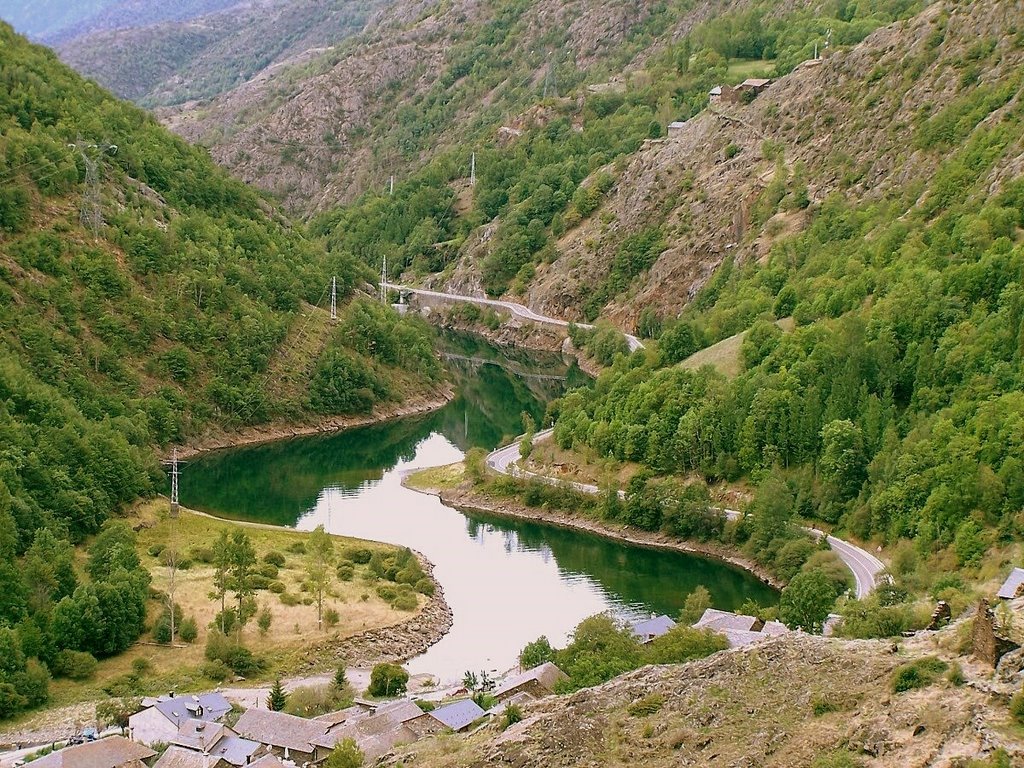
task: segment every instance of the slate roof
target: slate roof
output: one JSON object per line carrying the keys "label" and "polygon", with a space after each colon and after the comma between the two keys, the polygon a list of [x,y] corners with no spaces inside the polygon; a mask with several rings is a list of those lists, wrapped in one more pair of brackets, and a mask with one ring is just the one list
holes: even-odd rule
{"label": "slate roof", "polygon": [[218,723],[208,723],[201,720],[189,719],[180,725],[177,734],[172,741],[173,744],[201,751],[215,744],[224,737],[237,735],[226,726]]}
{"label": "slate roof", "polygon": [[324,735],[314,739],[313,743],[319,746],[332,747],[345,738],[352,738],[359,743],[364,752],[363,743],[372,739],[383,739],[392,732],[403,728],[406,723],[424,716],[424,712],[413,702],[407,698],[398,701],[382,704],[376,713],[370,716],[358,717],[332,727]]}
{"label": "slate roof", "polygon": [[189,696],[162,697],[152,706],[177,727],[190,719],[212,722],[218,720],[231,710],[231,704],[218,692]]}
{"label": "slate roof", "polygon": [[285,764],[275,755],[267,755],[249,764],[248,768],[286,768]]}
{"label": "slate roof", "polygon": [[771,79],[761,78],[748,78],[741,83],[740,87],[747,86],[745,87],[760,88],[765,87],[771,84]]}
{"label": "slate roof", "polygon": [[156,755],[155,751],[143,745],[119,736],[110,736],[99,740],[69,747],[51,753],[30,763],[35,768],[135,768],[140,765],[145,765],[141,761],[149,759]]}
{"label": "slate roof", "polygon": [[753,631],[758,621],[756,617],[708,608],[701,617],[693,626],[699,628],[704,628],[723,633],[728,630],[739,631]]}
{"label": "slate roof", "polygon": [[1014,568],[1008,577],[1001,586],[997,594],[998,597],[1004,599],[1014,599],[1020,594],[1022,585],[1024,587],[1024,569],[1020,568]]}
{"label": "slate roof", "polygon": [[201,752],[175,745],[170,745],[154,766],[152,768],[204,768],[203,762],[204,758]]}
{"label": "slate roof", "polygon": [[634,634],[640,639],[645,642],[651,639],[665,634],[676,626],[676,622],[666,615],[662,615],[635,622],[630,626]]}
{"label": "slate roof", "polygon": [[487,713],[473,700],[468,699],[437,708],[427,714],[454,731],[460,731]]}
{"label": "slate roof", "polygon": [[513,705],[522,706],[527,704],[536,700],[535,698],[525,691],[521,691],[500,702],[487,711],[487,715],[498,716],[503,715],[508,706]]}
{"label": "slate roof", "polygon": [[318,722],[324,723],[327,728],[329,728],[360,718],[364,717],[371,711],[365,707],[360,705],[355,705],[350,707],[318,716],[312,719]]}
{"label": "slate roof", "polygon": [[303,752],[313,752],[315,744],[325,736],[327,728],[325,723],[273,711],[252,708],[245,711],[241,716],[235,726],[235,730],[241,737],[276,747]]}
{"label": "slate roof", "polygon": [[532,680],[536,680],[542,687],[553,692],[557,682],[569,677],[550,661],[543,664],[519,674],[505,679],[496,687],[492,693],[495,697],[499,697]]}

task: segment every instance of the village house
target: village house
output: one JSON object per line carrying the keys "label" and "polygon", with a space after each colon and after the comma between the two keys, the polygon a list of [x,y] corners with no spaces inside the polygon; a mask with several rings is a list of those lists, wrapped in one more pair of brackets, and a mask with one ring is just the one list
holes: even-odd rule
{"label": "village house", "polygon": [[500,702],[505,700],[520,692],[526,693],[535,698],[539,698],[552,694],[557,683],[564,680],[568,680],[568,676],[550,661],[522,673],[505,679],[492,692],[493,696]]}
{"label": "village house", "polygon": [[997,593],[998,598],[1007,600],[1019,597],[1024,593],[1024,569],[1015,567],[1000,587]]}
{"label": "village house", "polygon": [[301,765],[303,762],[319,763],[329,755],[336,741],[332,741],[326,738],[327,727],[324,723],[274,711],[253,708],[245,711],[238,720],[234,729],[240,737],[254,741],[268,748],[273,754]]}
{"label": "village house", "polygon": [[130,738],[134,741],[150,745],[158,743],[171,743],[177,735],[180,727],[188,720],[197,720],[207,722],[217,722],[232,709],[230,704],[220,693],[206,693],[195,696],[162,696],[157,699],[144,700],[145,708],[129,717],[128,725]]}
{"label": "village house", "polygon": [[741,100],[744,96],[749,99],[755,97],[765,91],[772,83],[772,79],[762,78],[748,78],[738,85],[734,90],[739,93]]}
{"label": "village house", "polygon": [[648,619],[634,622],[630,625],[632,631],[642,644],[648,643],[657,637],[664,635],[676,626],[676,622],[666,615],[654,616]]}
{"label": "village house", "polygon": [[486,712],[473,700],[468,699],[437,708],[426,714],[443,726],[455,732],[461,731],[479,719],[485,716]]}
{"label": "village house", "polygon": [[168,759],[167,765],[162,765],[172,749],[166,751],[157,764],[160,768],[183,768],[194,763],[189,756],[179,753],[186,752],[208,758],[206,768],[230,768],[249,765],[262,746],[257,742],[239,737],[237,733],[225,725],[195,720],[190,720],[182,725],[172,744],[177,761]]}
{"label": "village house", "polygon": [[735,89],[727,85],[719,85],[713,87],[709,93],[709,102],[712,104],[731,104],[740,102],[741,98],[741,94]]}
{"label": "village house", "polygon": [[369,761],[389,751],[396,745],[413,743],[424,735],[439,732],[443,727],[409,699],[383,703],[372,713],[353,714],[338,725],[331,726],[326,733],[315,741],[318,746],[332,748],[343,739],[350,738],[354,740]]}
{"label": "village house", "polygon": [[30,763],[34,768],[147,768],[157,753],[146,746],[131,741],[121,736],[111,736],[98,740],[68,747],[51,753]]}
{"label": "village house", "polygon": [[776,621],[765,622],[755,617],[709,608],[693,626],[700,629],[708,629],[724,636],[732,649],[769,639],[790,632],[786,626]]}

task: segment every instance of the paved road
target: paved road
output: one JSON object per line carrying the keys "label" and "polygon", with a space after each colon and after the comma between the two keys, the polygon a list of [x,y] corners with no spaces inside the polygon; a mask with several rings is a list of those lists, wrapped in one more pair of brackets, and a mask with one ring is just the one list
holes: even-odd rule
{"label": "paved road", "polygon": [[[813,528],[805,528],[806,531],[816,538],[825,536],[830,547],[847,566],[854,576],[856,585],[856,597],[861,598],[866,596],[874,589],[885,566],[879,559],[862,548]],[[489,454],[486,461],[488,466],[498,472],[519,477],[534,478],[546,483],[567,485],[581,492],[595,494],[601,491],[596,485],[564,481],[521,469],[516,463],[520,459],[519,440],[511,445],[500,448]],[[548,439],[552,436],[553,430],[549,429],[535,434],[534,443]],[[731,519],[739,518],[742,513],[736,510],[724,509],[726,516]],[[624,498],[624,492],[620,490],[619,495]]]}
{"label": "paved road", "polygon": [[[439,299],[464,302],[487,306],[500,307],[523,319],[539,323],[558,326],[567,328],[570,324],[568,321],[543,315],[532,310],[524,305],[514,302],[490,299],[436,291],[389,283],[383,283],[385,288],[392,290],[408,292]],[[634,352],[645,347],[637,337],[624,333],[630,352]],[[583,323],[577,323],[578,328],[591,329],[594,325]]]}

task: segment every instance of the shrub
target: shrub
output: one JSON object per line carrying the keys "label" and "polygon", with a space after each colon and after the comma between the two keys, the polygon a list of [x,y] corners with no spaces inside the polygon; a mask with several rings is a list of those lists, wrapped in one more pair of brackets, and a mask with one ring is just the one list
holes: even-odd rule
{"label": "shrub", "polygon": [[257,616],[257,626],[261,635],[266,635],[272,625],[273,615],[268,607],[264,607]]}
{"label": "shrub", "polygon": [[196,561],[205,564],[210,564],[214,563],[216,556],[214,550],[209,547],[193,547],[190,551],[192,558]]}
{"label": "shrub", "polygon": [[1014,720],[1020,724],[1024,724],[1024,690],[1018,692],[1010,699],[1009,711]]}
{"label": "shrub", "polygon": [[309,718],[318,716],[350,705],[352,700],[351,689],[347,687],[339,689],[331,683],[326,684],[297,687],[288,694],[284,711],[297,716]]}
{"label": "shrub", "polygon": [[373,554],[369,549],[361,547],[348,547],[343,552],[343,558],[354,563],[364,565],[370,562]]}
{"label": "shrub", "polygon": [[258,568],[258,573],[263,577],[273,580],[278,578],[279,572],[278,567],[270,563],[266,563]]}
{"label": "shrub", "polygon": [[349,561],[343,561],[338,564],[336,572],[339,580],[344,581],[350,581],[353,579],[355,571],[355,567],[353,563]]}
{"label": "shrub", "polygon": [[252,588],[256,590],[267,590],[272,582],[271,578],[261,575],[254,575],[249,577],[249,583]]}
{"label": "shrub", "polygon": [[263,563],[275,566],[279,568],[284,567],[285,563],[285,555],[279,551],[271,550],[264,555],[263,559]]}
{"label": "shrub", "polygon": [[166,547],[167,546],[161,543],[158,543],[153,545],[148,548],[148,555],[155,557],[159,557]]}
{"label": "shrub", "polygon": [[424,712],[429,712],[433,711],[436,707],[432,702],[424,700],[416,700],[414,703]]}
{"label": "shrub", "polygon": [[306,554],[306,547],[304,542],[300,541],[296,541],[287,546],[287,551],[296,554]]}
{"label": "shrub", "polygon": [[415,590],[431,598],[436,593],[436,584],[430,579],[425,577],[418,580],[415,585]]}
{"label": "shrub", "polygon": [[652,693],[633,702],[627,706],[627,712],[634,717],[642,717],[654,714],[660,710],[664,703],[664,696],[659,693]]}
{"label": "shrub", "polygon": [[181,640],[187,643],[192,643],[198,638],[198,629],[197,624],[194,618],[190,617],[182,620],[178,633]]}
{"label": "shrub", "polygon": [[340,619],[339,612],[333,608],[329,608],[323,611],[323,622],[329,627],[334,627],[339,623]]}
{"label": "shrub", "polygon": [[203,676],[210,680],[218,682],[226,680],[232,676],[232,670],[223,661],[219,660],[205,661],[200,667],[200,671]]}
{"label": "shrub", "polygon": [[398,610],[407,611],[412,611],[416,609],[418,605],[418,601],[415,594],[411,592],[401,592],[391,602],[392,607]]}
{"label": "shrub", "polygon": [[364,763],[365,757],[355,741],[351,738],[345,738],[340,741],[324,763],[322,768],[360,768]]}
{"label": "shrub", "polygon": [[383,600],[390,603],[394,601],[398,593],[395,587],[389,584],[381,584],[376,589],[377,595]]}
{"label": "shrub", "polygon": [[503,731],[515,723],[521,722],[523,718],[523,714],[521,709],[518,705],[513,703],[507,706],[503,714],[501,721],[501,727]]}
{"label": "shrub", "polygon": [[281,594],[286,591],[286,587],[284,583],[280,581],[275,581],[270,582],[268,586],[268,590],[276,594]]}
{"label": "shrub", "polygon": [[280,602],[287,606],[294,606],[299,604],[300,600],[298,596],[287,592],[283,592],[279,594]]}
{"label": "shrub", "polygon": [[933,656],[929,656],[912,661],[902,665],[896,669],[893,675],[891,687],[894,693],[898,693],[929,686],[936,680],[938,676],[947,670],[949,664]]}
{"label": "shrub", "polygon": [[397,696],[405,693],[409,677],[408,672],[398,665],[389,663],[376,664],[372,670],[368,693],[373,696]]}
{"label": "shrub", "polygon": [[98,662],[90,653],[70,650],[61,650],[54,659],[53,668],[55,675],[69,678],[75,680],[83,680],[91,678],[95,673]]}

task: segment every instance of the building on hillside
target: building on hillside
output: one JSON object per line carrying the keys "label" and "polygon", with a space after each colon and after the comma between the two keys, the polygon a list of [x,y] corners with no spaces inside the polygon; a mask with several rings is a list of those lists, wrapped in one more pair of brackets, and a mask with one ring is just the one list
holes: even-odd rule
{"label": "building on hillside", "polygon": [[472,699],[468,699],[437,708],[427,714],[446,728],[456,732],[463,730],[479,719],[485,716],[486,712]]}
{"label": "building on hillside", "polygon": [[668,138],[677,138],[681,136],[686,126],[686,121],[674,121],[668,125],[667,134]]}
{"label": "building on hillside", "polygon": [[1024,569],[1015,567],[1000,587],[997,593],[998,598],[1010,600],[1024,595]]}
{"label": "building on hillside", "polygon": [[779,622],[775,621],[766,622],[755,617],[709,608],[693,626],[702,629],[708,629],[724,636],[732,648],[748,645],[789,633],[789,629]]}
{"label": "building on hillside", "polygon": [[121,736],[110,736],[105,738],[61,749],[31,762],[32,768],[147,768],[157,753],[145,745],[135,743]]}
{"label": "building on hillside", "polygon": [[508,707],[513,705],[519,707],[525,706],[535,699],[527,693],[523,692],[519,692],[500,702],[488,710],[486,714],[492,717],[497,717],[503,715]]}
{"label": "building on hillside", "polygon": [[258,742],[242,738],[234,731],[226,725],[195,720],[189,720],[181,726],[172,744],[212,758],[209,768],[225,768],[248,765],[261,747]]}
{"label": "building on hillside", "polygon": [[413,743],[425,735],[439,732],[444,727],[408,698],[382,704],[374,712],[354,717],[329,728],[326,734],[314,742],[320,747],[331,749],[344,738],[351,738],[356,742],[369,762],[389,751],[399,744]]}
{"label": "building on hillside", "polygon": [[536,699],[553,693],[558,682],[568,680],[568,676],[552,663],[546,663],[504,680],[491,693],[499,703],[523,691]]}
{"label": "building on hillside", "polygon": [[657,637],[664,635],[676,626],[676,622],[666,615],[654,616],[648,619],[634,622],[630,625],[632,631],[642,644],[648,643]]}
{"label": "building on hillside", "polygon": [[334,744],[326,740],[327,728],[325,723],[278,712],[253,708],[245,711],[235,725],[234,729],[240,737],[254,741],[269,748],[271,753],[301,765],[303,762],[317,763],[327,758]]}
{"label": "building on hillside", "polygon": [[720,85],[712,88],[709,93],[709,102],[712,104],[729,104],[738,103],[741,99],[741,95],[738,90],[726,85]]}
{"label": "building on hillside", "polygon": [[171,743],[177,735],[180,727],[188,720],[196,720],[206,722],[217,722],[232,709],[230,704],[220,693],[207,693],[196,696],[174,696],[173,694],[155,699],[144,700],[145,708],[129,717],[128,725],[130,738],[134,741],[150,745],[157,743]]}
{"label": "building on hillside", "polygon": [[741,98],[745,97],[750,98],[755,97],[769,88],[773,81],[767,78],[748,78],[734,88]]}

